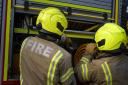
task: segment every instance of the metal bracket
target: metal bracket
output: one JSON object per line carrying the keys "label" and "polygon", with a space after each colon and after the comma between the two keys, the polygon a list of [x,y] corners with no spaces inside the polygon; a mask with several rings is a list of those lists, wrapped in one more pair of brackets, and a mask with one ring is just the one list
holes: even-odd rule
{"label": "metal bracket", "polygon": [[29,10],[29,1],[25,0],[24,3],[24,10]]}

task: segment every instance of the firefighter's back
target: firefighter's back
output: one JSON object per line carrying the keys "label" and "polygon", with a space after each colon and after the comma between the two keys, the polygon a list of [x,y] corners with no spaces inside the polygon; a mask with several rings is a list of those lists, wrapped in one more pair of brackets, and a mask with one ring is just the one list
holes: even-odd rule
{"label": "firefighter's back", "polygon": [[95,67],[96,67],[95,71],[95,75],[93,75],[94,79],[92,81],[95,83],[91,85],[93,85],[97,84],[98,85],[104,85],[108,84],[113,85],[128,85],[128,82],[125,80],[128,79],[128,73],[127,75],[128,70],[127,65],[128,67],[128,56],[127,56],[123,54],[119,55],[108,57],[95,60],[94,59],[92,63],[94,68]]}
{"label": "firefighter's back", "polygon": [[[63,61],[64,57],[63,56],[71,58],[71,55],[62,48],[57,45],[54,43],[50,41],[46,40],[36,37],[28,37],[23,43],[21,48],[21,64],[20,62],[21,70],[21,77],[22,85],[46,85],[52,83],[56,84],[54,85],[59,85],[60,81],[60,78],[61,72],[59,72],[59,66],[61,69],[61,65],[58,65],[64,62]],[[68,63],[67,66],[68,68]],[[62,70],[64,70],[63,68]]]}

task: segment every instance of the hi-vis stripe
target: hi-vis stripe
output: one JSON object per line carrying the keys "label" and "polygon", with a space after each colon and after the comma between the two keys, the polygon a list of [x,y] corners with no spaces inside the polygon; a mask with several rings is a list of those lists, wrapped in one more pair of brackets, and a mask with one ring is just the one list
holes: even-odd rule
{"label": "hi-vis stripe", "polygon": [[84,80],[89,80],[88,73],[88,69],[87,64],[81,64],[82,72],[82,76]]}
{"label": "hi-vis stripe", "polygon": [[73,73],[74,75],[74,71],[73,68],[69,68],[65,74],[61,77],[61,82],[65,82],[68,78],[69,80],[69,76],[70,78]]}
{"label": "hi-vis stripe", "polygon": [[112,85],[112,75],[110,71],[109,64],[108,66],[107,62],[105,62],[101,65],[103,70],[103,71],[105,75],[106,81],[106,85]]}
{"label": "hi-vis stripe", "polygon": [[80,61],[86,64],[90,61],[87,59],[88,58],[83,57],[82,58]]}
{"label": "hi-vis stripe", "polygon": [[63,56],[63,52],[62,54],[60,50],[58,51],[57,52],[53,57],[51,61],[50,65],[47,76],[47,85],[53,85],[53,80],[55,75],[55,71],[58,63],[62,56]]}

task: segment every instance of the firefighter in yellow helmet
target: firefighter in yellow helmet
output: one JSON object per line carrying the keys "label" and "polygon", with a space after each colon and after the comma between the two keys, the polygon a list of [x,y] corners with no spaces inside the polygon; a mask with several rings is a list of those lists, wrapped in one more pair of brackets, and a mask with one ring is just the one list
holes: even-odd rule
{"label": "firefighter in yellow helmet", "polygon": [[[96,45],[91,43],[87,45],[85,54],[81,59],[78,65],[76,66],[75,71],[79,80],[85,84],[86,82],[87,84],[88,85],[128,85],[127,78],[128,80],[128,67],[127,69],[128,63],[128,57],[125,52],[126,52],[126,44],[127,42],[126,33],[124,29],[118,25],[114,23],[107,23],[98,29],[95,35],[95,39]],[[95,54],[97,47],[99,51],[97,56],[94,57],[94,52]],[[99,53],[100,51],[100,55]]]}
{"label": "firefighter in yellow helmet", "polygon": [[32,37],[32,36],[25,39],[23,42],[20,53],[20,69],[21,73],[20,77],[21,85],[75,85],[76,83],[74,76],[74,71],[72,65],[72,57],[70,53],[68,52],[63,48],[58,45],[60,39],[66,29],[68,25],[68,24],[67,20],[65,16],[59,9],[53,7],[49,7],[44,9],[43,9],[39,14],[37,18],[36,25],[37,25],[36,29],[38,29],[40,34],[39,36]]}

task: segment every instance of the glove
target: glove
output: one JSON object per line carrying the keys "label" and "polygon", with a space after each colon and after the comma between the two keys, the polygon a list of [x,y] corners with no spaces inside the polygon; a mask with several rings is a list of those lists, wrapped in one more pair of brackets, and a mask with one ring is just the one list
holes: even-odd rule
{"label": "glove", "polygon": [[95,43],[90,43],[86,45],[85,52],[82,57],[85,57],[89,59],[90,60],[94,59],[98,52],[98,50]]}
{"label": "glove", "polygon": [[86,48],[85,54],[89,54],[92,55],[96,52],[97,48],[95,43],[89,43],[88,45],[87,43],[85,50]]}

